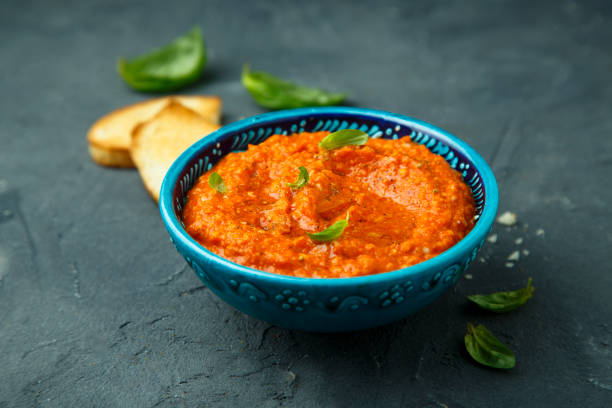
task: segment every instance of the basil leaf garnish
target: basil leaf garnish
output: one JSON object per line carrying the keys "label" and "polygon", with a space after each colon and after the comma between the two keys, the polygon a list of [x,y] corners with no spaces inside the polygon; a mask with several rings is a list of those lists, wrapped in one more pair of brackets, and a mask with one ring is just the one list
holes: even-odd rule
{"label": "basil leaf garnish", "polygon": [[496,338],[493,335],[493,334],[482,325],[474,326],[470,323],[467,324],[467,332],[464,339],[465,345],[468,352],[476,361],[484,365],[501,369],[509,369],[514,367],[516,360],[513,352]]}
{"label": "basil leaf garnish", "polygon": [[220,175],[216,172],[212,172],[209,176],[208,180],[209,186],[218,192],[224,194],[227,192],[227,188]]}
{"label": "basil leaf garnish", "polygon": [[331,150],[339,148],[344,146],[351,145],[364,145],[367,141],[369,137],[367,133],[360,130],[354,129],[343,129],[330,134],[325,137],[319,144],[320,147],[327,150]]}
{"label": "basil leaf garnish", "polygon": [[503,313],[511,311],[525,304],[532,296],[534,292],[534,287],[530,285],[533,279],[529,278],[526,287],[515,291],[503,292],[498,292],[486,295],[482,295],[480,294],[468,296],[468,299],[480,306],[481,308],[498,313]]}
{"label": "basil leaf garnish", "polygon": [[300,166],[299,168],[298,166],[299,173],[297,181],[292,183],[288,183],[286,184],[294,190],[298,190],[306,185],[309,180],[309,176],[308,172],[306,168],[302,166]]}
{"label": "basil leaf garnish", "polygon": [[309,237],[315,241],[327,242],[338,238],[342,235],[344,230],[348,224],[348,220],[344,219],[342,220],[336,221],[333,225],[322,231],[315,233],[307,233]]}
{"label": "basil leaf garnish", "polygon": [[304,87],[294,83],[280,79],[264,72],[251,72],[248,64],[243,67],[242,76],[242,82],[244,86],[259,105],[269,109],[284,109],[314,106],[330,106],[340,104],[344,99],[346,95],[339,93],[331,93],[320,89]]}
{"label": "basil leaf garnish", "polygon": [[175,90],[195,81],[200,77],[206,61],[206,54],[201,31],[199,27],[195,27],[191,30],[163,47],[129,60],[122,59],[118,61],[117,68],[120,75],[132,88],[147,92],[162,92]]}

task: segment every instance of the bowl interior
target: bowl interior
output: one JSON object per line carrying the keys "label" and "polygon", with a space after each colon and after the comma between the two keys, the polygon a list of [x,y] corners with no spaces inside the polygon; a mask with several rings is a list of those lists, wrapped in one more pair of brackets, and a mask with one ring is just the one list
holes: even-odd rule
{"label": "bowl interior", "polygon": [[[227,153],[246,150],[249,144],[259,144],[274,134],[288,135],[303,132],[328,131],[332,132],[343,129],[359,129],[366,132],[373,138],[397,139],[408,136],[414,142],[426,146],[430,151],[443,157],[453,169],[458,170],[471,189],[475,201],[477,226],[482,217],[487,197],[487,189],[481,173],[484,169],[493,177],[487,165],[481,157],[465,143],[444,131],[426,123],[403,116],[384,112],[354,108],[311,108],[265,114],[246,119],[225,127],[193,145],[176,162],[189,158],[178,174],[172,193],[172,204],[174,214],[182,227],[182,211],[189,191],[197,179],[204,173],[209,170]],[[493,189],[495,182],[490,183],[489,189]]]}

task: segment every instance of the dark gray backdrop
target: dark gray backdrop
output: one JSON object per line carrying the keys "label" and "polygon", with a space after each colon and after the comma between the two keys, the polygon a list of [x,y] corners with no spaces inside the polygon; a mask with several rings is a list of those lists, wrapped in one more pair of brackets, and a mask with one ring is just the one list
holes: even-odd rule
{"label": "dark gray backdrop", "polygon": [[[170,5],[162,1],[11,1],[1,4],[0,27],[0,407],[106,407],[285,406],[320,407],[376,406],[385,407],[604,406],[612,400],[612,358],[610,353],[612,216],[612,80],[612,7],[609,2],[547,1],[294,2],[188,1]],[[326,335],[287,331],[247,317],[218,300],[199,281],[170,244],[157,209],[144,190],[136,171],[101,168],[89,160],[85,133],[94,120],[113,109],[146,98],[124,86],[114,69],[118,56],[132,56],[166,42],[197,24],[202,26],[210,56],[203,79],[184,93],[220,94],[224,101],[224,123],[261,112],[238,81],[243,63],[302,83],[349,93],[351,104],[406,114],[437,124],[470,143],[491,163],[502,191],[500,211],[516,212],[520,224],[511,230],[497,225],[498,243],[488,243],[466,277],[431,307],[396,324],[364,332]],[[517,366],[506,373],[484,368],[471,361],[462,344],[466,321],[482,322],[517,353]],[[467,305],[465,295],[520,287],[533,275],[536,296],[523,308],[508,315],[492,316]],[[530,252],[511,268],[504,266],[507,255],[519,248]]]}

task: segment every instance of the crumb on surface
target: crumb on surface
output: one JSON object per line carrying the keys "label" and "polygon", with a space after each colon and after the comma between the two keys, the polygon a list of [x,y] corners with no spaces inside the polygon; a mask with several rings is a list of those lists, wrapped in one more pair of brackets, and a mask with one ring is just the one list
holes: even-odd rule
{"label": "crumb on surface", "polygon": [[487,241],[491,243],[496,243],[498,238],[498,235],[495,233],[488,236]]}
{"label": "crumb on surface", "polygon": [[500,224],[507,226],[514,226],[517,222],[518,220],[516,214],[512,213],[513,212],[506,211],[498,217],[496,221]]}
{"label": "crumb on surface", "polygon": [[514,263],[512,262],[506,262],[505,265],[507,268],[512,268],[514,265]]}
{"label": "crumb on surface", "polygon": [[514,243],[517,245],[521,245],[523,243],[523,239],[524,238],[520,237],[516,239],[515,239]]}
{"label": "crumb on surface", "polygon": [[471,274],[466,274],[464,275],[466,279],[471,280],[473,277],[473,275]]}
{"label": "crumb on surface", "polygon": [[507,260],[510,261],[518,261],[520,258],[520,253],[517,249],[516,251],[514,251],[508,256]]}
{"label": "crumb on surface", "polygon": [[522,253],[524,257],[525,256],[528,256],[530,253],[531,252],[527,249],[523,249]]}
{"label": "crumb on surface", "polygon": [[545,233],[544,229],[540,228],[536,230],[536,235],[539,236],[543,236]]}

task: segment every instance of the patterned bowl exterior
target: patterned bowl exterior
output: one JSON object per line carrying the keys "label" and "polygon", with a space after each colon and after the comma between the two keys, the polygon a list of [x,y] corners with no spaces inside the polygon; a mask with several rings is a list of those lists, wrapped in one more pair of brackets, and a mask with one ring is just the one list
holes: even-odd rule
{"label": "patterned bowl exterior", "polygon": [[[490,168],[478,153],[458,138],[429,124],[401,115],[366,109],[342,107],[310,108],[281,111],[254,116],[226,126],[197,142],[183,153],[172,165],[165,177],[160,193],[160,211],[172,242],[200,279],[220,298],[243,312],[282,327],[308,331],[329,332],[356,330],[387,324],[400,319],[428,305],[454,284],[476,257],[493,223],[498,204],[498,192],[495,178]],[[210,168],[229,152],[246,149],[248,145],[260,143],[273,134],[289,134],[306,131],[334,131],[346,128],[362,129],[372,137],[395,139],[406,136],[446,159],[450,166],[461,172],[465,181],[471,188],[476,204],[476,225],[470,233],[450,249],[431,259],[411,267],[380,274],[350,278],[330,279],[300,278],[273,274],[235,264],[209,251],[200,245],[185,232],[181,216],[187,193],[199,176]]]}

